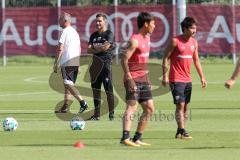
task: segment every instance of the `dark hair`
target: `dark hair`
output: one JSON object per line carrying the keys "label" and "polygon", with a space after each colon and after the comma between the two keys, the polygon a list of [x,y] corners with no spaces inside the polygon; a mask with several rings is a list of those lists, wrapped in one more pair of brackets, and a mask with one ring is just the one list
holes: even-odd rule
{"label": "dark hair", "polygon": [[181,23],[181,29],[183,33],[185,28],[186,29],[190,27],[195,24],[196,26],[197,24],[197,23],[195,19],[191,17],[185,17],[183,21]]}
{"label": "dark hair", "polygon": [[103,17],[104,20],[107,20],[107,18],[106,14],[102,13],[98,13],[96,16],[96,18],[101,17]]}
{"label": "dark hair", "polygon": [[137,18],[137,21],[138,29],[140,29],[144,26],[145,22],[150,23],[150,21],[154,20],[153,14],[152,16],[150,13],[146,12],[140,12]]}

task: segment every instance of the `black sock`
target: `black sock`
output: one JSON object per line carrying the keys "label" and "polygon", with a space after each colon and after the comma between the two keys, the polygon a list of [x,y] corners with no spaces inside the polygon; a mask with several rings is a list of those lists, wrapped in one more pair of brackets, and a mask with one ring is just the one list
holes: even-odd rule
{"label": "black sock", "polygon": [[184,128],[178,128],[178,133],[182,134],[186,131],[185,130]]}
{"label": "black sock", "polygon": [[110,111],[112,112],[109,112],[109,116],[110,115],[114,116],[114,111]]}
{"label": "black sock", "polygon": [[141,139],[142,133],[136,132],[133,139],[134,142],[140,139]]}
{"label": "black sock", "polygon": [[123,131],[122,140],[128,139],[130,137],[129,132],[130,131],[125,130]]}
{"label": "black sock", "polygon": [[181,133],[180,132],[180,128],[177,128],[177,134]]}
{"label": "black sock", "polygon": [[80,106],[82,107],[86,107],[84,106],[87,105],[86,101],[85,100],[81,100],[80,102]]}

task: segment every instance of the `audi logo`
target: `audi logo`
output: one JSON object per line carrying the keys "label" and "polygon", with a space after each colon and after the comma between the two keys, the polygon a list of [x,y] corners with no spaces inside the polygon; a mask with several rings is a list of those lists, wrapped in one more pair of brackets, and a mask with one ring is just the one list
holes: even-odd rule
{"label": "audi logo", "polygon": [[[140,12],[131,12],[130,14],[126,15],[123,13],[119,12],[115,12],[108,17],[108,21],[110,28],[110,29],[114,34],[115,32],[114,21],[112,21],[116,18],[118,18],[122,19],[121,27],[120,28],[121,34],[123,38],[123,41],[128,41],[133,33],[133,26],[132,19],[137,17],[139,13]],[[160,13],[156,12],[152,12],[150,13],[156,17],[156,18],[161,20],[164,26],[163,26],[165,30],[164,34],[160,37],[159,36],[159,40],[155,42],[151,42],[151,47],[159,47],[163,45],[166,41],[167,40],[169,35],[170,29],[168,21],[164,15]],[[95,20],[96,14],[93,14],[88,20],[85,27],[85,36],[89,38],[91,34],[90,31],[91,24],[95,22]]]}

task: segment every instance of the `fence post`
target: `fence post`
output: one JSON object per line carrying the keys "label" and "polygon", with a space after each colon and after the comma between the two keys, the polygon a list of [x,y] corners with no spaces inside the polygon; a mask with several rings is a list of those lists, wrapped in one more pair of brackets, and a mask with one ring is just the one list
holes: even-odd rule
{"label": "fence post", "polygon": [[182,34],[181,28],[180,24],[182,20],[186,17],[186,0],[177,0],[177,5],[178,11],[177,15],[178,13],[178,24],[177,22],[178,28],[178,33],[181,34]]}
{"label": "fence post", "polygon": [[172,4],[173,18],[173,36],[176,36],[176,28],[177,30],[176,23],[176,0],[172,0]]}
{"label": "fence post", "polygon": [[235,21],[236,23],[235,18],[236,18],[235,15],[235,0],[232,0],[232,8],[231,6],[232,10],[232,29],[234,40],[233,44],[231,45],[233,45],[232,48],[233,46],[232,51],[232,58],[233,64],[236,64],[236,60],[237,62],[236,57],[236,25]]}
{"label": "fence post", "polygon": [[114,0],[114,5],[115,19],[114,18],[115,22],[114,20],[115,24],[114,22],[115,29],[114,27],[115,34],[114,32],[115,37],[116,49],[115,48],[116,63],[117,65],[119,62],[119,49],[118,34],[118,26],[117,28],[118,24],[118,21],[116,15],[116,14],[118,11],[118,0]]}
{"label": "fence post", "polygon": [[[6,48],[5,36],[2,35],[3,43],[3,66],[6,66],[7,65],[7,61]],[[2,27],[5,21],[5,0],[2,0],[2,7],[1,5],[2,9]]]}

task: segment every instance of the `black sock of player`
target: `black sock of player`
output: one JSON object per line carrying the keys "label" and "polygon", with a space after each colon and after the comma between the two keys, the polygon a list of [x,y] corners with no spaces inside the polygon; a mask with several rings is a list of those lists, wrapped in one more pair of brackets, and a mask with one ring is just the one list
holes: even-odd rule
{"label": "black sock of player", "polygon": [[85,100],[81,100],[80,103],[81,107],[83,107],[87,104]]}
{"label": "black sock of player", "polygon": [[100,107],[101,101],[98,99],[94,99],[94,117],[100,117]]}
{"label": "black sock of player", "polygon": [[141,139],[142,133],[136,132],[133,138],[133,140],[134,142],[140,139]]}
{"label": "black sock of player", "polygon": [[179,133],[182,134],[186,131],[185,130],[184,128],[179,128]]}
{"label": "black sock of player", "polygon": [[177,128],[177,134],[180,134],[180,128]]}
{"label": "black sock of player", "polygon": [[129,132],[130,131],[125,130],[123,131],[122,140],[128,139],[130,137]]}

